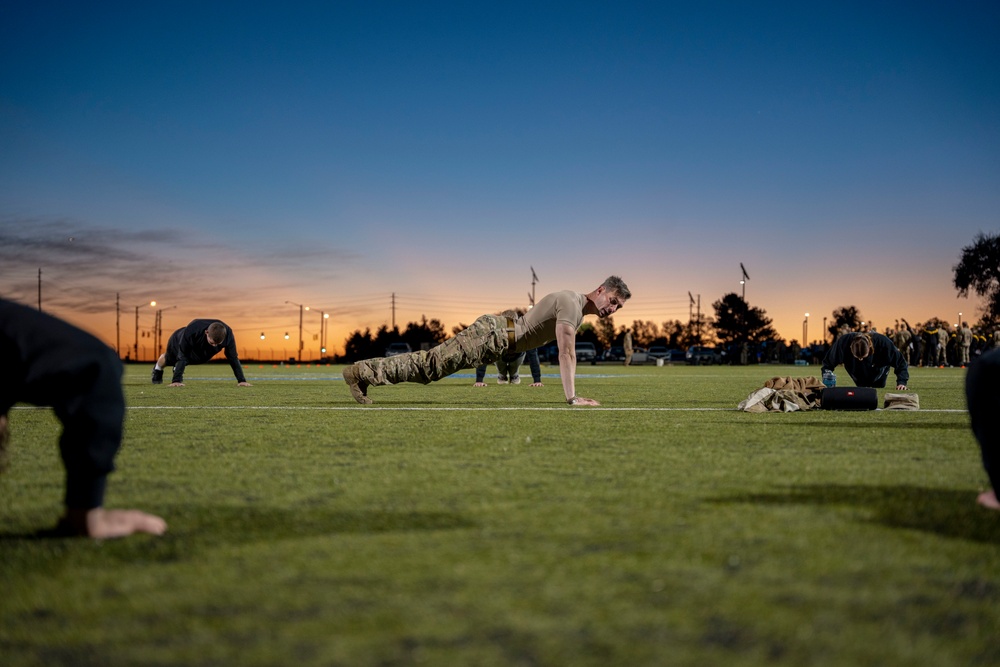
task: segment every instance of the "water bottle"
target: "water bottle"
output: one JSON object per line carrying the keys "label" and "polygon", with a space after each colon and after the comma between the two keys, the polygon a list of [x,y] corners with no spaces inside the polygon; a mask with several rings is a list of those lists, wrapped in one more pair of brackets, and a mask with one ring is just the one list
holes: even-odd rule
{"label": "water bottle", "polygon": [[822,382],[827,388],[836,387],[836,376],[832,370],[824,370],[822,373]]}

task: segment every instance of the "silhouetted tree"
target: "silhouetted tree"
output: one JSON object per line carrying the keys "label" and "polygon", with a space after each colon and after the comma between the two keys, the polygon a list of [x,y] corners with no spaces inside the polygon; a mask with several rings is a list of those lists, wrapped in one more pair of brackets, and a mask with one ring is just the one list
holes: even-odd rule
{"label": "silhouetted tree", "polygon": [[599,354],[604,347],[599,338],[598,333],[594,325],[588,322],[581,325],[576,334],[576,341],[581,342],[590,342],[594,344]]}
{"label": "silhouetted tree", "polygon": [[1000,234],[990,235],[980,233],[975,237],[973,245],[964,247],[959,263],[953,267],[954,273],[954,284],[960,297],[967,297],[970,289],[985,300],[984,315],[993,321],[1000,319]]}
{"label": "silhouetted tree", "polygon": [[654,343],[655,340],[660,337],[659,329],[655,322],[635,320],[632,324],[633,338],[633,343],[638,346],[647,347]]}
{"label": "silhouetted tree", "polygon": [[408,323],[407,327],[401,336],[402,340],[410,345],[412,349],[416,350],[421,349],[425,346],[429,348],[437,345],[443,342],[447,337],[444,327],[440,321],[436,319],[429,320],[423,315],[420,323],[412,322]]}
{"label": "silhouetted tree", "polygon": [[595,324],[596,333],[602,347],[606,349],[615,344],[621,344],[620,340],[616,341],[616,335],[614,322],[612,317],[606,317],[608,318],[598,319]]}
{"label": "silhouetted tree", "polygon": [[771,325],[772,321],[763,309],[749,306],[745,300],[736,293],[728,293],[720,300],[713,303],[716,316],[712,326],[719,341],[724,345],[747,342],[752,345],[766,341],[773,341],[779,338]]}
{"label": "silhouetted tree", "polygon": [[828,327],[828,331],[831,335],[832,339],[836,339],[841,333],[842,329],[846,326],[849,331],[859,331],[862,320],[859,310],[854,306],[845,306],[837,309],[833,311],[831,321]]}

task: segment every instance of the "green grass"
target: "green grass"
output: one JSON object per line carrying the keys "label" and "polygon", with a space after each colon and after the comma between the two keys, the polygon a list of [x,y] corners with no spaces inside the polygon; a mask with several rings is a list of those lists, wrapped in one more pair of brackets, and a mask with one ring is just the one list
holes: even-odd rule
{"label": "green grass", "polygon": [[964,409],[961,369],[913,369],[910,386],[920,395],[920,412],[746,414],[735,405],[772,375],[817,374],[817,367],[720,368],[581,366],[577,392],[602,401],[605,409],[568,408],[556,377],[545,377],[546,386],[471,387],[472,377],[370,390],[375,406],[357,406],[340,380],[340,367],[246,367],[253,387],[238,389],[226,365],[189,367],[187,388],[151,387],[146,366],[131,367],[125,381],[129,410],[125,442],[109,487],[107,506],[143,508],[167,518],[170,533],[101,543],[36,537],[59,514],[63,480],[56,444],[59,426],[49,410],[14,409],[12,469],[0,479],[0,662],[4,665],[891,665],[997,665],[1000,657],[1000,518],[973,503],[985,480]]}

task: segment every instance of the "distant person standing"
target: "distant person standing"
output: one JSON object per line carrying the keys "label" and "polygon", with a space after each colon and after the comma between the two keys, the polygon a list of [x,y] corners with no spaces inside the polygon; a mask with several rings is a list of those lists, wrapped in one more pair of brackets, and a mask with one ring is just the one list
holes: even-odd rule
{"label": "distant person standing", "polygon": [[168,365],[173,367],[171,387],[183,386],[183,376],[186,366],[190,364],[204,364],[223,350],[239,386],[252,386],[246,380],[238,355],[235,338],[230,327],[221,321],[209,319],[196,319],[183,328],[176,330],[169,339],[166,352],[160,356],[152,372],[152,384],[162,384],[164,368]]}
{"label": "distant person standing", "polygon": [[910,363],[910,331],[902,324],[898,324],[893,337],[894,344],[908,364]]}
{"label": "distant person standing", "polygon": [[907,360],[908,364],[920,366],[922,361],[922,338],[919,332],[921,331],[921,324],[918,322],[915,326],[911,326],[903,317],[901,321],[905,326],[910,335],[910,346],[911,352]]}
{"label": "distant person standing", "polygon": [[925,367],[937,366],[938,350],[938,330],[932,322],[927,322],[921,332],[921,336],[923,343],[923,363]]}
{"label": "distant person standing", "polygon": [[959,331],[960,363],[963,367],[968,366],[970,359],[970,351],[973,340],[973,332],[969,327],[967,322],[963,322]]}
{"label": "distant person standing", "polygon": [[1000,487],[1000,350],[992,350],[975,360],[970,367],[966,377],[966,394],[971,426],[981,450],[982,463],[993,488],[980,494],[977,499],[978,503],[991,510],[1000,510],[997,492]]}
{"label": "distant person standing", "polygon": [[0,299],[0,472],[6,467],[6,454],[10,437],[8,412],[15,403],[24,402],[40,406],[51,406],[63,427],[59,440],[59,448],[66,474],[64,502],[65,511],[56,530],[59,534],[107,538],[123,537],[138,532],[161,534],[168,528],[162,518],[137,510],[103,509],[103,503],[108,475],[114,470],[114,460],[121,445],[125,405],[121,384],[122,364],[112,349],[91,335],[61,320],[19,304]]}
{"label": "distant person standing", "polygon": [[633,343],[631,330],[626,329],[623,340],[623,349],[625,358],[624,361],[624,365],[626,366],[630,365],[633,355]]}
{"label": "distant person standing", "polygon": [[869,333],[850,333],[840,336],[833,344],[822,362],[822,371],[833,371],[837,365],[843,364],[846,371],[858,387],[869,387],[880,388],[885,387],[890,367],[895,370],[897,390],[906,390],[908,379],[908,365],[900,352],[888,338],[876,332]]}
{"label": "distant person standing", "polygon": [[938,357],[937,366],[944,367],[947,363],[947,348],[949,337],[947,326],[940,322],[937,330],[938,344]]}

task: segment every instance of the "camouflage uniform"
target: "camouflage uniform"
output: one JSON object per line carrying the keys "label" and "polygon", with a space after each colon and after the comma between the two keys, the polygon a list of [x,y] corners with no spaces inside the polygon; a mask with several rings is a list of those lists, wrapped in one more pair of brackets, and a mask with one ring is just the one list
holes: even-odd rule
{"label": "camouflage uniform", "polygon": [[970,349],[973,342],[973,333],[967,324],[963,323],[962,327],[959,332],[959,342],[961,347],[960,354],[960,364],[964,366],[968,365],[970,358]]}
{"label": "camouflage uniform", "polygon": [[910,361],[910,332],[904,328],[898,328],[893,337],[893,342],[909,365]]}
{"label": "camouflage uniform", "polygon": [[430,383],[448,376],[460,370],[494,362],[507,352],[509,345],[508,318],[495,315],[483,315],[466,329],[432,349],[389,357],[369,359],[355,363],[359,378],[369,385],[380,386],[408,382]]}

